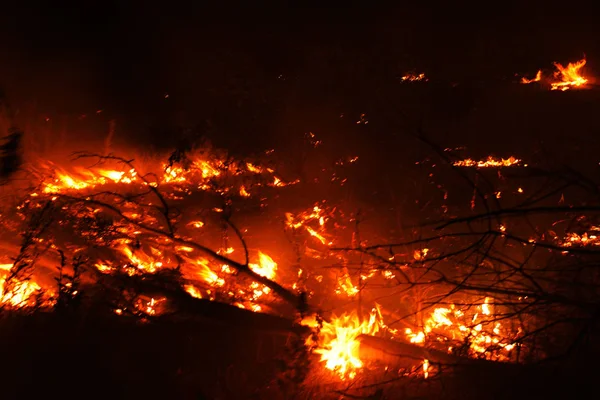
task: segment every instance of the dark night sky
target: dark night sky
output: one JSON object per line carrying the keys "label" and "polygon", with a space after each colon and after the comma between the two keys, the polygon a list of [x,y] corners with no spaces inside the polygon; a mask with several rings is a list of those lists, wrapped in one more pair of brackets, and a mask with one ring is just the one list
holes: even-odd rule
{"label": "dark night sky", "polygon": [[[23,109],[35,104],[36,113],[77,114],[102,109],[131,125],[131,129],[160,129],[171,125],[192,126],[208,119],[225,134],[247,128],[267,132],[301,119],[302,110],[322,104],[340,109],[359,109],[362,99],[369,99],[383,85],[393,85],[395,77],[414,67],[441,82],[471,83],[485,81],[491,86],[504,80],[511,80],[515,72],[530,73],[555,61],[571,61],[587,54],[591,69],[600,57],[600,49],[593,21],[595,12],[581,3],[566,11],[564,3],[518,4],[463,6],[456,2],[433,6],[402,5],[391,8],[367,6],[365,2],[345,2],[343,7],[275,6],[273,2],[258,2],[260,7],[240,6],[241,2],[225,2],[217,7],[184,5],[176,6],[177,2],[132,2],[107,0],[100,2],[18,2],[4,7],[0,46],[0,81],[15,107]],[[169,104],[165,102],[164,93],[169,93]]]}

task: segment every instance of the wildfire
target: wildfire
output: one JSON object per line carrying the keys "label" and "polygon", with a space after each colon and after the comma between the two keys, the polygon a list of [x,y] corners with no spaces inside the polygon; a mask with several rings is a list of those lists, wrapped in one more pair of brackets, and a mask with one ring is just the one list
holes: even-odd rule
{"label": "wildfire", "polygon": [[585,232],[580,234],[573,232],[569,232],[563,240],[562,245],[566,247],[579,246],[600,246],[600,227],[593,226],[589,230],[589,232]]}
{"label": "wildfire", "polygon": [[311,236],[324,245],[331,246],[334,242],[327,239],[326,226],[327,222],[335,211],[335,208],[330,210],[326,209],[322,204],[317,203],[310,209],[295,215],[292,213],[286,213],[286,226],[294,230],[303,229]]}
{"label": "wildfire", "polygon": [[[204,258],[193,259],[186,256],[181,256],[188,266],[184,271],[184,276],[190,283],[184,285],[184,290],[193,297],[198,298],[206,298],[212,300],[216,299],[216,291],[220,290],[225,292],[223,294],[235,300],[233,304],[240,308],[248,309],[257,312],[262,312],[262,307],[257,302],[263,299],[271,293],[271,288],[256,282],[251,282],[248,286],[235,288],[227,282],[226,277],[233,274],[234,270],[226,264],[219,265]],[[250,269],[260,275],[272,280],[276,277],[277,265],[270,256],[259,251],[257,263],[249,263]],[[201,288],[195,283],[191,282],[201,281],[207,287]]]}
{"label": "wildfire", "polygon": [[14,282],[10,290],[5,292],[5,279],[0,279],[0,302],[3,304],[7,304],[15,308],[30,306],[36,303],[34,297],[42,288],[35,282],[30,280]]}
{"label": "wildfire", "polygon": [[523,84],[528,84],[541,81],[542,77],[542,71],[540,70],[538,70],[535,77],[531,79],[528,79],[524,77],[522,77],[521,82]]}
{"label": "wildfire", "polygon": [[44,182],[43,192],[49,194],[56,193],[60,193],[64,191],[78,191],[91,189],[111,183],[129,184],[137,181],[137,174],[135,170],[131,169],[125,171],[98,169],[90,169],[76,168],[75,172],[69,173],[55,168],[55,178],[51,181]]}
{"label": "wildfire", "polygon": [[[359,335],[373,335],[377,333],[381,327],[379,309],[376,307],[372,309],[369,320],[361,321],[356,313],[344,314],[339,317],[333,315],[330,322],[324,321],[318,335],[318,340],[315,344],[312,338],[308,338],[308,345],[317,347],[314,352],[321,355],[320,361],[325,363],[325,367],[338,375],[342,380],[355,378],[357,373],[363,366],[359,353],[360,345]],[[304,319],[301,324],[314,328],[316,324],[313,316]]]}
{"label": "wildfire", "polygon": [[[141,250],[133,251],[128,245],[123,245],[117,249],[128,260],[120,266],[128,275],[132,276],[141,273],[154,273],[164,266],[163,262],[156,259],[163,257],[163,252],[160,250],[150,246],[150,255]],[[96,267],[100,272],[107,273],[114,271],[117,268],[112,264],[114,263],[106,261],[108,262],[100,262],[96,263]]]}
{"label": "wildfire", "polygon": [[510,167],[520,165],[523,161],[513,156],[506,159],[500,158],[496,158],[489,155],[487,159],[477,161],[469,158],[467,159],[456,161],[452,164],[455,166],[460,167],[491,168]]}
{"label": "wildfire", "polygon": [[[66,205],[62,210],[72,220],[60,222],[65,226],[69,223],[80,224],[76,230],[91,248],[100,248],[105,252],[93,255],[92,263],[102,274],[123,273],[143,280],[169,267],[182,273],[182,289],[194,298],[225,302],[255,312],[262,312],[274,303],[272,289],[264,284],[249,280],[233,279],[237,274],[233,260],[228,264],[224,258],[236,253],[227,238],[229,211],[237,208],[232,199],[250,203],[246,198],[257,195],[260,187],[280,188],[297,182],[286,182],[270,168],[247,162],[236,162],[226,157],[203,153],[190,155],[188,161],[171,165],[157,163],[161,168],[159,173],[139,174],[125,162],[111,169],[91,168],[74,168],[68,171],[53,167],[51,177],[41,182],[40,189],[26,200],[39,205],[62,194],[69,198],[100,199],[102,195],[110,197],[108,209],[119,212],[105,218],[100,206],[86,204],[71,211]],[[416,344],[442,343],[449,352],[468,342],[469,355],[486,356],[494,348],[501,350],[503,355],[493,357],[504,360],[514,345],[498,322],[492,322],[493,307],[487,298],[474,312],[454,305],[435,308],[420,330],[405,330],[405,339]],[[360,319],[356,312],[332,317],[331,322],[302,321],[318,331],[318,339],[313,344],[325,367],[343,379],[354,379],[363,366],[359,351],[361,335],[374,335],[381,331],[389,331],[396,337],[398,332],[385,326],[379,305],[375,304],[367,320]],[[280,272],[277,263],[266,252],[252,250],[248,267],[253,272],[282,286],[313,295],[309,287],[307,291],[300,275],[309,276],[332,294],[356,298],[366,286],[365,281],[375,276],[382,276],[387,283],[403,274],[403,270],[368,267],[351,276],[345,267],[329,287],[324,276],[298,271],[295,282],[283,281],[287,275]],[[315,254],[325,254],[322,259],[331,256],[334,239],[340,240],[341,211],[322,200],[308,208],[285,213],[285,227],[301,237],[306,246],[314,245],[325,251],[310,250]],[[114,311],[117,315],[132,314],[143,317],[160,315],[169,299],[154,293],[153,297],[137,294],[128,305],[121,304]],[[11,289],[6,291],[3,279],[0,283],[0,301],[13,307],[20,307],[31,304],[42,288],[32,280],[11,283]],[[194,210],[194,216],[180,217],[179,201],[198,191],[215,194],[207,197],[212,203]],[[199,246],[186,246],[203,234],[210,234],[219,229],[223,241],[214,259],[199,250]],[[479,161],[468,159],[455,162],[454,166],[483,168],[492,167],[508,167],[522,164],[521,160],[514,157],[504,159],[491,157]],[[424,263],[439,251],[432,246],[403,254],[419,263]],[[567,243],[590,243],[597,238],[592,234],[576,237],[572,233]],[[424,74],[404,76],[403,81],[426,81]],[[423,360],[422,373],[426,379],[432,370],[428,360]],[[159,234],[165,225],[177,226],[177,233]],[[352,235],[353,246],[361,246],[364,241]],[[338,164],[355,163],[358,157],[352,157]],[[1,264],[0,269],[9,270],[13,265]],[[221,218],[221,224],[210,224],[214,219]],[[311,135],[315,147],[321,142]],[[156,195],[159,188],[164,197]],[[189,203],[195,203],[196,198],[190,198]],[[391,251],[394,263],[396,253]]]}
{"label": "wildfire", "polygon": [[[36,300],[37,295],[42,294],[42,289],[40,285],[32,279],[22,280],[15,278],[13,278],[10,285],[6,285],[6,278],[0,278],[0,304],[14,308],[19,308],[32,306],[36,304],[37,298]],[[13,264],[0,264],[0,270],[8,272],[13,268]],[[47,299],[45,299],[47,304],[38,304],[41,305],[48,305]]]}
{"label": "wildfire", "polygon": [[399,79],[403,82],[408,82],[423,81],[427,81],[428,79],[426,78],[424,73],[414,74],[416,73],[408,73],[403,76]]}
{"label": "wildfire", "polygon": [[565,67],[558,63],[554,63],[554,64],[558,71],[554,73],[554,77],[561,80],[560,81],[551,83],[552,90],[559,90],[564,91],[576,87],[576,88],[583,87],[588,83],[588,79],[580,75],[580,70],[586,63],[586,58],[574,63],[570,63]]}
{"label": "wildfire", "polygon": [[[194,259],[196,260],[188,259],[186,260],[196,267],[197,267],[194,272],[197,278],[205,282],[213,287],[221,287],[225,285],[225,280],[210,268],[210,264],[208,260],[204,258]],[[201,297],[201,295],[197,296],[191,293],[198,289],[190,285],[194,289],[190,290],[186,290],[194,297]]]}
{"label": "wildfire", "polygon": [[509,333],[503,331],[501,323],[494,321],[490,299],[486,298],[483,303],[476,307],[477,311],[473,314],[466,309],[461,309],[452,304],[448,308],[444,307],[435,308],[428,319],[424,323],[423,330],[414,333],[410,328],[406,328],[405,335],[411,343],[423,344],[429,341],[447,344],[446,350],[452,353],[457,345],[462,346],[466,344],[469,355],[503,361],[509,360],[509,352],[516,346],[511,342]]}
{"label": "wildfire", "polygon": [[[548,78],[546,79],[550,85],[551,90],[556,90],[565,91],[573,88],[577,88],[581,89],[586,87],[590,80],[581,74],[581,70],[586,64],[586,59],[584,58],[576,62],[570,63],[565,67],[561,64],[556,62],[553,63],[556,69],[553,74],[552,78]],[[542,75],[542,71],[540,69],[534,78],[530,79],[524,77],[520,80],[522,84],[529,84],[535,82],[540,82],[544,79]]]}
{"label": "wildfire", "polygon": [[275,277],[277,269],[277,263],[275,263],[271,257],[261,252],[258,253],[259,259],[258,264],[249,264],[249,267],[256,273],[269,279],[273,279]]}
{"label": "wildfire", "polygon": [[341,294],[343,293],[350,297],[352,297],[358,294],[360,289],[353,284],[351,279],[349,275],[345,274],[344,276],[338,279],[338,287],[336,290],[336,294]]}

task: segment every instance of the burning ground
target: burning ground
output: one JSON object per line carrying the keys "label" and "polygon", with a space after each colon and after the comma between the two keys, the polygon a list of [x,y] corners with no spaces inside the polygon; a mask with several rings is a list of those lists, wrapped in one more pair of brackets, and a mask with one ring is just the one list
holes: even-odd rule
{"label": "burning ground", "polygon": [[[570,377],[584,379],[589,368],[578,355],[594,349],[587,341],[594,337],[598,299],[596,263],[599,228],[595,182],[573,170],[518,154],[477,158],[466,148],[440,148],[422,131],[417,136],[429,155],[411,162],[422,185],[421,198],[399,210],[372,206],[348,195],[363,183],[353,180],[365,161],[355,153],[336,157],[311,176],[290,172],[276,148],[242,159],[204,143],[189,151],[138,157],[125,147],[117,154],[80,152],[55,160],[29,157],[18,177],[3,186],[2,231],[2,304],[4,341],[35,355],[50,352],[60,360],[57,372],[38,373],[53,368],[43,359],[31,367],[30,356],[6,365],[5,376],[14,379],[29,367],[48,384],[64,373],[73,374],[80,384],[96,387],[104,384],[77,371],[79,365],[97,364],[94,371],[109,371],[104,389],[134,396],[188,396],[202,393],[210,398],[298,398],[379,395],[480,396],[486,390],[514,393],[506,379],[535,387],[548,376],[535,363],[557,361],[581,368]],[[327,145],[314,133],[305,134],[303,146],[310,155]],[[148,385],[153,379],[165,383],[155,390]],[[368,122],[364,113],[356,124]],[[91,354],[86,361],[78,350]],[[476,384],[466,382],[480,375]]]}

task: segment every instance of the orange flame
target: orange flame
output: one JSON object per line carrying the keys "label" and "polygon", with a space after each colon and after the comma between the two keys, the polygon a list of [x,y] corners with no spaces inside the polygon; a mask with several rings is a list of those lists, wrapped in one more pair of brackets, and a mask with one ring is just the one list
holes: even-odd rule
{"label": "orange flame", "polygon": [[[586,64],[586,59],[584,58],[576,62],[570,63],[565,67],[561,64],[557,62],[552,63],[556,69],[552,78],[547,78],[546,80],[550,85],[551,90],[556,90],[565,91],[573,88],[577,88],[581,89],[586,87],[590,80],[581,74],[581,70]],[[542,71],[539,69],[535,77],[531,79],[521,78],[521,84],[528,84],[536,82],[540,82],[543,80]]]}
{"label": "orange flame", "polygon": [[523,84],[528,84],[541,81],[542,77],[542,71],[540,70],[538,70],[535,77],[531,79],[528,79],[524,77],[522,77],[521,82]]}
{"label": "orange flame", "polygon": [[469,158],[469,159],[460,160],[453,163],[454,166],[463,167],[489,168],[507,167],[516,166],[522,163],[522,160],[516,158],[512,156],[507,159],[499,158],[495,158],[489,155],[488,158],[484,160],[477,161]]}
{"label": "orange flame", "polygon": [[[3,277],[0,281],[0,303],[3,304],[9,305],[14,308],[20,308],[34,305],[35,301],[34,296],[42,289],[36,282],[32,280],[14,281],[10,290],[11,291],[6,291],[5,286],[6,282]],[[12,268],[12,264],[2,264],[2,270],[9,265],[8,269]]]}
{"label": "orange flame", "polygon": [[[325,362],[325,367],[335,373],[343,380],[347,378],[354,379],[357,373],[363,366],[359,353],[360,345],[359,335],[374,335],[382,328],[387,328],[382,321],[379,307],[377,304],[371,311],[369,320],[361,322],[358,316],[355,312],[348,314],[344,314],[340,317],[332,316],[331,322],[323,321],[319,336],[316,350],[314,352],[321,355],[321,362]],[[315,328],[318,324],[314,316],[308,316],[302,320],[302,325]],[[312,342],[312,338],[308,338],[307,345],[316,345]]]}
{"label": "orange flame", "polygon": [[256,273],[269,279],[273,279],[275,277],[277,269],[277,263],[275,263],[271,257],[259,251],[258,255],[259,257],[258,264],[249,264],[249,267]]}
{"label": "orange flame", "polygon": [[[502,327],[499,322],[493,322],[493,317],[480,321],[480,315],[492,317],[492,306],[489,298],[485,298],[484,302],[477,307],[478,311],[467,322],[467,316],[465,311],[459,309],[453,304],[448,308],[441,307],[434,309],[429,318],[425,321],[423,330],[415,333],[408,327],[404,333],[411,343],[425,343],[427,339],[432,338],[442,342],[450,340],[462,343],[468,342],[470,352],[474,355],[483,355],[494,360],[508,360],[508,354],[490,354],[489,349],[493,347],[508,352],[514,348],[514,344],[507,339],[509,335],[503,335],[501,331]],[[454,349],[450,346],[446,349],[450,352]]]}
{"label": "orange flame", "polygon": [[588,83],[588,79],[580,75],[581,68],[587,63],[585,58],[577,62],[568,64],[567,67],[563,67],[560,63],[554,63],[554,64],[558,71],[553,76],[561,81],[551,83],[551,90],[558,90],[565,91],[571,88],[579,88],[584,86]]}

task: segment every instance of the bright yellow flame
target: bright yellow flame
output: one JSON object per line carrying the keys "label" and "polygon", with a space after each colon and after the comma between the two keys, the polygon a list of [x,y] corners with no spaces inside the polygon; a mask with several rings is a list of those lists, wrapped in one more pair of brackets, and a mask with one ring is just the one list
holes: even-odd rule
{"label": "bright yellow flame", "polygon": [[588,79],[582,76],[580,73],[581,68],[586,65],[586,58],[573,63],[569,63],[565,68],[559,63],[553,63],[557,69],[554,75],[554,77],[561,80],[551,84],[551,90],[559,90],[564,91],[574,87],[583,87],[588,83]]}
{"label": "bright yellow flame", "polygon": [[336,290],[336,294],[340,294],[345,293],[347,296],[352,297],[359,293],[360,290],[352,283],[350,276],[346,274],[338,279],[338,287]]}
{"label": "bright yellow flame", "polygon": [[558,90],[565,91],[574,88],[585,88],[589,81],[590,80],[581,74],[581,69],[586,65],[586,59],[584,58],[576,62],[570,63],[565,67],[562,64],[555,62],[553,64],[557,70],[553,74],[552,78],[548,78],[544,79],[542,75],[542,71],[539,69],[534,79],[528,79],[524,77],[520,80],[522,84],[529,84],[535,82],[539,82],[543,80],[547,81],[550,85],[551,90]]}
{"label": "bright yellow flame", "polygon": [[250,194],[243,185],[242,185],[239,192],[240,196],[245,197],[250,197]]}
{"label": "bright yellow flame", "polygon": [[269,279],[273,279],[275,277],[277,269],[277,263],[275,263],[271,257],[259,251],[258,256],[259,257],[258,264],[249,264],[250,269],[256,273],[260,275]]}
{"label": "bright yellow flame", "polygon": [[217,287],[221,287],[225,285],[225,280],[218,275],[209,267],[210,263],[208,259],[202,258],[192,260],[186,259],[194,265],[198,267],[195,271],[196,276],[210,285]]}
{"label": "bright yellow flame", "polygon": [[[321,355],[321,361],[325,363],[325,368],[335,372],[343,381],[347,378],[354,379],[356,374],[363,365],[359,353],[360,343],[359,336],[364,334],[367,335],[374,335],[382,328],[387,328],[383,323],[379,307],[377,304],[371,311],[369,319],[361,323],[356,313],[344,314],[340,317],[332,316],[331,322],[323,321],[318,340],[317,347],[315,353]],[[302,324],[309,327],[316,328],[319,324],[314,316],[308,316],[303,319]],[[310,337],[307,344],[313,345]]]}
{"label": "bright yellow flame", "polygon": [[203,298],[201,293],[195,286],[191,285],[185,285],[184,288],[186,292],[192,296],[192,297],[201,299]]}
{"label": "bright yellow flame", "polygon": [[33,298],[34,294],[42,288],[35,282],[30,280],[14,282],[10,291],[5,293],[5,279],[0,279],[0,302],[3,304],[7,304],[17,308],[32,305],[34,300]]}

